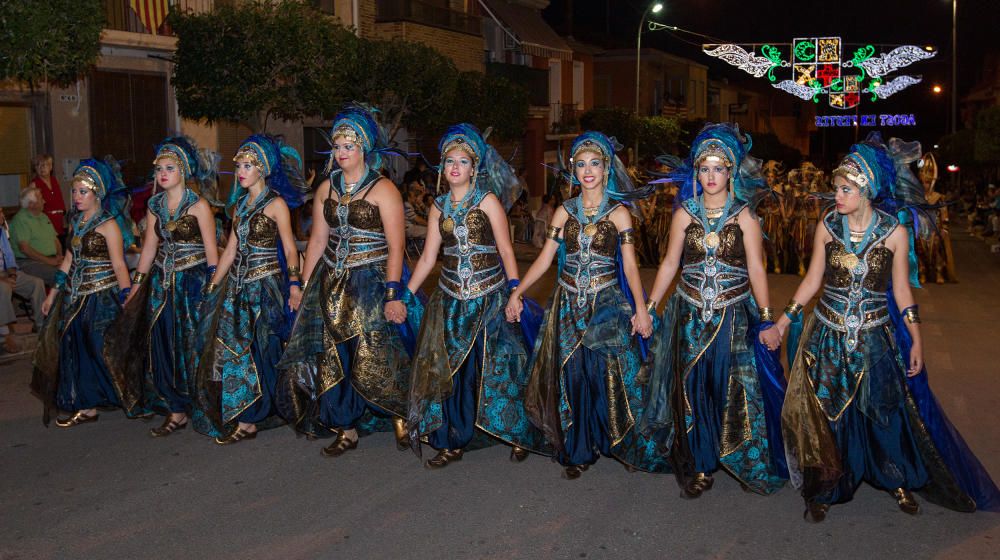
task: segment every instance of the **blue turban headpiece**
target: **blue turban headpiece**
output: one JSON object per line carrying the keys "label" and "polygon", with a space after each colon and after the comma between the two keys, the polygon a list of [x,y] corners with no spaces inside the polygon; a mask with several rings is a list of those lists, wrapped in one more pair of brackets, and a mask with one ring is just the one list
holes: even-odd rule
{"label": "blue turban headpiece", "polygon": [[129,214],[131,199],[129,190],[122,177],[119,162],[109,155],[102,161],[92,158],[81,160],[73,174],[73,182],[80,181],[88,188],[92,190],[101,202],[101,210],[111,215],[119,225],[123,239],[124,247],[132,246],[134,239],[133,224]]}
{"label": "blue turban headpiece", "polygon": [[[265,179],[266,186],[282,197],[289,208],[294,209],[302,204],[307,187],[302,174],[302,160],[297,151],[276,138],[262,134],[255,134],[246,139],[240,146],[232,160],[249,159]],[[241,195],[238,183],[234,181],[227,206],[231,208],[235,205]]]}
{"label": "blue turban headpiece", "polygon": [[[328,139],[331,145],[336,137],[341,136],[352,140],[363,149],[366,164],[370,170],[380,171],[385,164],[385,155],[405,155],[397,149],[388,145],[388,137],[386,129],[374,118],[379,109],[358,103],[351,103],[335,116],[334,123]],[[323,174],[328,175],[336,169],[335,154],[331,152]]]}
{"label": "blue turban headpiece", "polygon": [[216,187],[217,183],[218,165],[221,159],[219,154],[206,149],[199,149],[193,139],[186,136],[172,136],[165,139],[156,147],[156,155],[153,162],[155,165],[160,159],[168,158],[177,161],[188,185],[214,205],[220,204],[217,198]]}
{"label": "blue turban headpiece", "polygon": [[657,182],[671,182],[678,185],[678,192],[674,204],[679,204],[691,198],[701,195],[702,187],[698,181],[698,168],[703,161],[710,158],[719,158],[730,171],[730,192],[732,197],[739,202],[755,205],[768,190],[766,181],[761,172],[761,161],[749,155],[752,144],[752,140],[749,134],[741,134],[737,125],[728,123],[706,124],[695,138],[689,157],[682,161],[673,156],[659,156],[657,161],[673,169],[665,179]]}
{"label": "blue turban headpiece", "polygon": [[[494,193],[508,212],[523,190],[523,186],[514,170],[507,161],[503,159],[494,147],[486,142],[490,129],[483,135],[474,125],[463,123],[449,127],[439,142],[439,148],[442,158],[453,149],[458,148],[468,153],[472,158],[475,172],[472,178],[471,189],[479,188]],[[438,174],[439,188],[443,170],[439,165]]]}

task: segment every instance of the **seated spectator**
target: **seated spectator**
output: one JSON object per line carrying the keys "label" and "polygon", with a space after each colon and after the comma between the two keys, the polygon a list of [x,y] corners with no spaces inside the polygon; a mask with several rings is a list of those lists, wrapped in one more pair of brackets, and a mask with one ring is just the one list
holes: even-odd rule
{"label": "seated spectator", "polygon": [[9,228],[4,215],[0,211],[0,263],[2,267],[0,271],[0,336],[5,337],[1,348],[8,353],[15,353],[21,350],[12,333],[12,325],[17,319],[12,299],[13,293],[28,300],[31,306],[33,315],[32,319],[36,328],[41,329],[43,319],[42,308],[46,295],[44,283],[40,278],[24,273],[19,273],[13,250],[9,238]]}
{"label": "seated spectator", "polygon": [[427,221],[416,212],[414,201],[419,199],[421,195],[421,191],[414,189],[408,189],[406,192],[406,198],[404,202],[405,230],[407,239],[425,239],[427,232]]}
{"label": "seated spectator", "polygon": [[20,198],[22,209],[10,220],[10,235],[17,266],[23,272],[42,279],[46,285],[54,285],[56,271],[62,260],[62,247],[52,223],[47,215],[43,213],[44,203],[38,188],[30,187],[23,191]]}

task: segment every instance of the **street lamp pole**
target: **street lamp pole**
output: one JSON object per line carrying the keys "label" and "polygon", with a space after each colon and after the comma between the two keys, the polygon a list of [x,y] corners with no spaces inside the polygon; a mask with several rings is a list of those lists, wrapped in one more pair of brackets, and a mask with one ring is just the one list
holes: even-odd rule
{"label": "street lamp pole", "polygon": [[[663,4],[659,2],[654,2],[649,5],[644,12],[640,20],[637,32],[636,49],[636,68],[635,101],[634,109],[636,117],[639,117],[640,101],[640,75],[641,37],[643,29],[647,16],[651,13],[659,13],[663,8]],[[638,136],[635,142],[633,157],[636,161],[637,165],[638,157]]]}
{"label": "street lamp pole", "polygon": [[952,24],[952,75],[951,108],[951,133],[954,134],[957,130],[957,73],[958,69],[957,64],[957,0],[952,0],[952,13],[953,17]]}

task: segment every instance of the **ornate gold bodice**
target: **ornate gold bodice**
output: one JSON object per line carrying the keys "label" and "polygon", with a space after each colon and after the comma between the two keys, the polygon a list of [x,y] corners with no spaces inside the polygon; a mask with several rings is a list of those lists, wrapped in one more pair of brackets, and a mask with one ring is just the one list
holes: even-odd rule
{"label": "ornate gold bodice", "polygon": [[[612,259],[616,257],[618,246],[618,230],[614,223],[604,218],[596,224],[598,229],[591,244],[592,252]],[[567,254],[577,253],[580,249],[578,237],[581,226],[574,216],[569,216],[565,224],[565,231],[564,236]]]}
{"label": "ornate gold bodice", "polygon": [[[348,225],[361,230],[380,233],[385,233],[378,207],[364,199],[354,199],[348,203]],[[340,226],[337,216],[337,202],[329,197],[324,203],[323,214],[328,226],[332,229]]]}
{"label": "ornate gold bodice", "polygon": [[257,213],[250,218],[249,231],[247,238],[248,243],[256,247],[265,248],[276,248],[278,243],[278,230],[277,223],[262,211]]}
{"label": "ornate gold bodice", "polygon": [[[731,222],[723,226],[719,235],[720,243],[715,253],[715,257],[720,261],[735,267],[746,268],[746,257],[742,230],[738,223]],[[685,238],[682,264],[688,264],[699,263],[705,260],[707,253],[704,245],[705,229],[699,222],[692,222],[685,230]]]}
{"label": "ornate gold bodice", "polygon": [[[172,235],[174,241],[178,243],[195,244],[202,244],[203,241],[197,217],[189,213],[173,221],[176,225]],[[159,227],[156,227],[156,233],[161,242],[165,240]]]}

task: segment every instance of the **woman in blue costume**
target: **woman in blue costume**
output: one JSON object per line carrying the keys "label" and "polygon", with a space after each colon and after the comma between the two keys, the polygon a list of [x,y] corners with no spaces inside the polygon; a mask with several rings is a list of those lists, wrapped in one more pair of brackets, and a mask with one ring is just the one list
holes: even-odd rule
{"label": "woman in blue costume", "polygon": [[371,110],[354,104],[336,116],[330,137],[332,149],[326,171],[329,178],[319,185],[314,197],[313,224],[303,270],[308,281],[291,339],[281,363],[282,377],[279,385],[281,414],[300,432],[314,437],[336,432],[336,439],[322,451],[324,456],[335,457],[357,447],[359,424],[368,425],[372,415],[393,418],[398,449],[405,450],[410,446],[403,426],[410,373],[410,353],[421,306],[403,286],[404,220],[402,198],[394,184],[380,175],[385,157],[394,151],[388,147],[384,129],[377,123]]}
{"label": "woman in blue costume", "polygon": [[139,262],[133,277],[133,288],[121,316],[109,330],[104,353],[109,367],[123,389],[122,406],[129,411],[154,411],[167,415],[162,425],[149,431],[153,437],[164,437],[187,427],[194,392],[193,387],[201,344],[198,330],[203,288],[215,271],[218,260],[214,214],[207,200],[198,195],[207,189],[213,193],[216,179],[214,154],[199,151],[191,139],[184,137],[168,137],[158,148],[154,163],[154,182],[161,191],[147,202],[146,228]]}
{"label": "woman in blue costume", "polygon": [[277,412],[274,402],[278,373],[277,366],[291,327],[289,300],[296,302],[301,296],[298,254],[291,226],[289,209],[300,205],[305,187],[298,153],[278,140],[264,135],[253,135],[243,142],[234,157],[236,179],[229,197],[229,206],[233,211],[232,230],[213,277],[206,288],[205,315],[202,319],[204,349],[196,381],[195,429],[215,438],[216,444],[225,445],[255,438],[259,429],[270,425],[266,421]]}
{"label": "woman in blue costume", "polygon": [[833,174],[836,209],[827,213],[816,230],[813,256],[807,274],[777,325],[781,333],[800,316],[802,307],[823,287],[823,294],[805,325],[792,368],[782,418],[791,479],[801,490],[806,503],[805,519],[815,522],[824,520],[831,504],[848,502],[862,481],[889,492],[903,512],[916,515],[921,509],[911,493],[918,490],[930,501],[958,511],[1000,510],[1000,491],[944,415],[926,383],[919,315],[911,290],[912,238],[906,227],[900,227],[900,216],[912,225],[906,207],[923,201],[922,190],[908,166],[919,158],[919,144],[892,140],[887,148],[875,132],[864,142],[854,146]]}
{"label": "woman in blue costume", "polygon": [[696,498],[713,486],[713,473],[722,467],[738,480],[745,489],[767,495],[779,489],[787,476],[780,436],[780,417],[784,380],[776,350],[781,340],[772,322],[763,250],[763,234],[753,207],[767,191],[758,160],[749,156],[750,138],[741,136],[737,127],[727,124],[709,124],[696,136],[688,161],[675,166],[668,180],[678,184],[677,206],[672,219],[666,255],[659,268],[647,305],[653,310],[680,271],[679,282],[664,311],[664,321],[652,346],[654,357],[649,366],[649,399],[641,426],[648,433],[658,433],[669,452],[685,498]]}
{"label": "woman in blue costume", "polygon": [[644,357],[639,335],[649,337],[652,331],[652,318],[643,305],[644,297],[637,266],[631,211],[621,202],[646,195],[652,189],[634,190],[621,161],[616,157],[613,140],[598,132],[586,132],[575,139],[571,148],[572,182],[581,186],[581,194],[566,201],[555,213],[540,254],[511,295],[505,312],[511,321],[521,316],[523,293],[543,275],[559,252],[559,276],[534,349],[525,406],[531,419],[553,447],[567,479],[576,479],[603,454],[614,457],[630,467],[650,471],[664,471],[669,467],[653,440],[645,439],[636,428],[642,413],[642,393],[637,377]]}
{"label": "woman in blue costume", "polygon": [[73,176],[71,198],[76,214],[72,216],[69,248],[56,275],[56,285],[44,302],[42,311],[47,316],[34,357],[32,389],[44,402],[43,422],[48,425],[52,409],[73,412],[70,416],[56,419],[57,426],[66,428],[98,421],[97,407],[120,407],[122,388],[116,385],[103,356],[105,333],[121,311],[121,305],[132,287],[124,257],[124,249],[132,243],[131,224],[127,212],[127,191],[114,160],[108,156],[107,162],[88,159],[81,161]]}
{"label": "woman in blue costume", "polygon": [[448,192],[438,197],[428,215],[428,229],[424,249],[407,288],[415,293],[435,266],[440,248],[445,252],[437,288],[427,304],[416,346],[410,389],[407,428],[414,443],[423,437],[439,452],[424,464],[429,468],[441,468],[460,459],[478,429],[512,446],[511,457],[515,462],[525,460],[529,450],[542,451],[545,437],[532,425],[523,407],[530,351],[517,324],[507,321],[504,310],[510,290],[518,285],[519,277],[506,212],[522,190],[514,171],[472,124],[462,124],[450,127],[440,141],[439,191],[442,176],[448,183]]}

